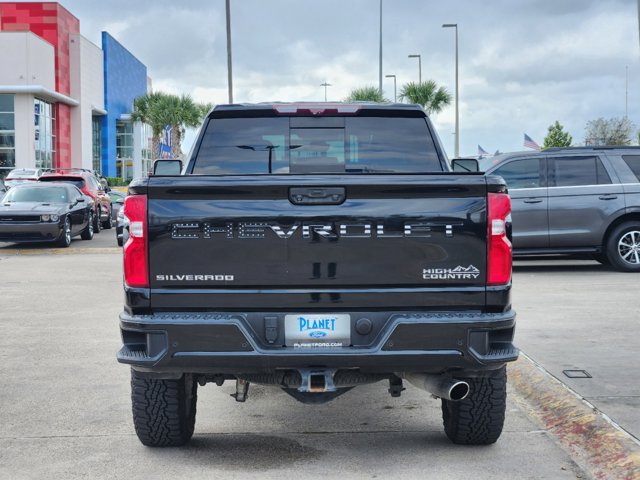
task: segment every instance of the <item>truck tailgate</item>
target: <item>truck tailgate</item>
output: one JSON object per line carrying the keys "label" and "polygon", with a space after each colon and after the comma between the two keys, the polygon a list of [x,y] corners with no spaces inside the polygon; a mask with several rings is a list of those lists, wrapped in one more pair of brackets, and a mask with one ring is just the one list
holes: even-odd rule
{"label": "truck tailgate", "polygon": [[486,208],[487,186],[484,176],[430,175],[214,176],[150,177],[148,187],[149,257],[152,307],[162,309],[243,309],[251,302],[251,309],[299,309],[313,304],[315,308],[349,309],[366,308],[439,308],[484,306],[486,273]]}

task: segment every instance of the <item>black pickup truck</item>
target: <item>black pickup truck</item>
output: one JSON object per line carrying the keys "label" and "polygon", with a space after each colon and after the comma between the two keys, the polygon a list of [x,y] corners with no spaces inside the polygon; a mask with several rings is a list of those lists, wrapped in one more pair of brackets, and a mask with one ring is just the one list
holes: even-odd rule
{"label": "black pickup truck", "polygon": [[197,385],[236,381],[236,401],[246,401],[250,383],[277,386],[301,402],[316,403],[329,401],[358,385],[386,381],[390,395],[401,396],[404,380],[441,398],[445,435],[458,444],[486,444],[495,442],[502,432],[506,398],[506,363],[517,359],[518,351],[513,345],[515,314],[511,307],[511,233],[510,200],[501,177],[452,173],[439,140],[426,113],[416,105],[278,103],[217,106],[207,117],[181,176],[153,176],[132,182],[123,208],[128,224],[124,249],[125,308],[119,318],[123,344],[117,360],[131,366],[133,415],[136,432],[143,445],[172,446],[186,444],[194,432]]}

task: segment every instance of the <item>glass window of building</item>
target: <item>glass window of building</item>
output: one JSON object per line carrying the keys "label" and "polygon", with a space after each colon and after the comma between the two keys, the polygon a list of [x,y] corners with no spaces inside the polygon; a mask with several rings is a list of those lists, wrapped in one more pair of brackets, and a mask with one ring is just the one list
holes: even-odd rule
{"label": "glass window of building", "polygon": [[132,177],[133,171],[133,122],[119,121],[116,124],[116,173],[118,177],[126,179]]}
{"label": "glass window of building", "polygon": [[35,138],[35,159],[37,168],[52,168],[56,161],[56,129],[55,106],[43,100],[36,98],[34,102]]}
{"label": "glass window of building", "polygon": [[8,95],[4,94],[0,96],[0,178],[4,178],[15,165],[15,128],[14,105],[14,95]]}
{"label": "glass window of building", "polygon": [[100,117],[92,117],[92,166],[93,170],[99,174],[102,174],[102,137],[101,133],[102,127],[102,122]]}

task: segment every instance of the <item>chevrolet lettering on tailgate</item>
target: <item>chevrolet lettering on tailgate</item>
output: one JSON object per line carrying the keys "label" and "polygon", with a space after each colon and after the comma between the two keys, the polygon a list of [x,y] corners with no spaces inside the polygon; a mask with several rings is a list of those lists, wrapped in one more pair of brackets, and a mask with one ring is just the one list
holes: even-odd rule
{"label": "chevrolet lettering on tailgate", "polygon": [[320,237],[335,239],[341,237],[350,238],[430,238],[433,232],[444,233],[446,237],[453,237],[454,227],[461,226],[461,223],[414,222],[405,222],[398,227],[390,227],[381,222],[373,223],[305,223],[297,222],[291,225],[283,225],[272,222],[228,222],[222,225],[205,222],[201,223],[175,223],[171,229],[171,239],[210,239],[214,238],[243,239],[265,238],[269,231],[282,239],[291,239],[297,231],[302,238],[309,239],[316,235]]}

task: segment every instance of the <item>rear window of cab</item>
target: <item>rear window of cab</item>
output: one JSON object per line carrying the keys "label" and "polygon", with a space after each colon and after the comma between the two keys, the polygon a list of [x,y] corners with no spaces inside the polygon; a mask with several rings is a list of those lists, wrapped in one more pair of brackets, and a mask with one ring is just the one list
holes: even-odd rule
{"label": "rear window of cab", "polygon": [[196,156],[192,174],[219,175],[246,174],[383,173],[415,173],[444,171],[433,138],[425,118],[371,117],[262,117],[258,118],[216,118],[209,121]]}

